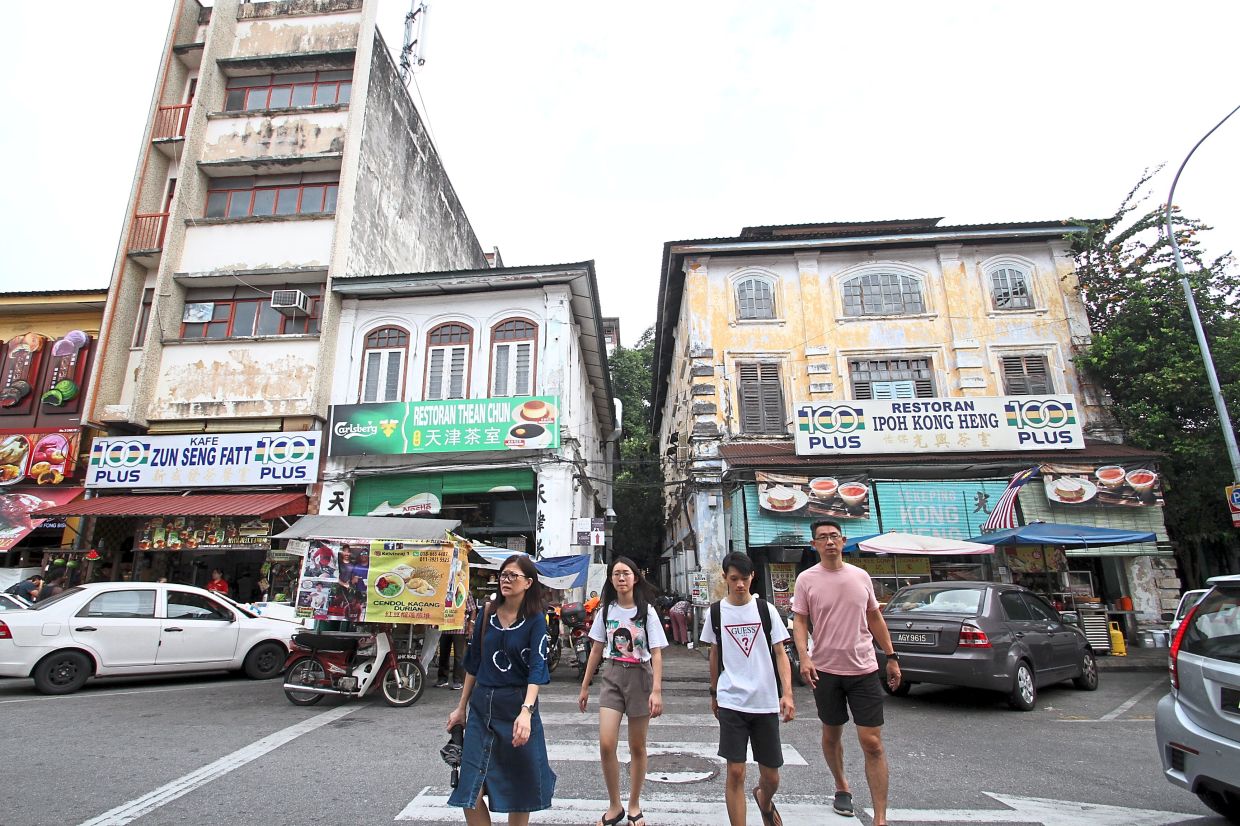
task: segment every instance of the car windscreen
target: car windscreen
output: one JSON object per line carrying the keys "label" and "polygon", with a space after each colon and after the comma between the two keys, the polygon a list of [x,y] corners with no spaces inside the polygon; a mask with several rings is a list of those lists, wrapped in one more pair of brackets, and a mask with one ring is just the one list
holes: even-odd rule
{"label": "car windscreen", "polygon": [[1201,600],[1182,639],[1180,651],[1240,663],[1240,587],[1224,587],[1216,587]]}
{"label": "car windscreen", "polygon": [[964,587],[946,584],[929,586],[916,586],[903,589],[895,595],[884,610],[885,613],[943,613],[975,616],[979,614],[985,589],[977,587]]}
{"label": "car windscreen", "polygon": [[36,611],[45,609],[72,595],[82,592],[82,587],[71,587],[54,596],[36,601],[29,609]]}

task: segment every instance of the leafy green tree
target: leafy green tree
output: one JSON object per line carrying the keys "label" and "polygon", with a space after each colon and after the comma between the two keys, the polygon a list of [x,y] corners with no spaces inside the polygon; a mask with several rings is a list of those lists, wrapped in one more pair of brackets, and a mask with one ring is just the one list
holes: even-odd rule
{"label": "leafy green tree", "polygon": [[659,558],[662,527],[662,496],[663,476],[651,430],[652,412],[649,390],[652,382],[654,327],[645,330],[634,349],[618,347],[610,359],[613,389],[623,405],[623,434],[620,446],[620,464],[615,477],[614,509],[618,515],[613,534],[613,546],[616,552],[632,557],[642,567],[654,566]]}
{"label": "leafy green tree", "polygon": [[[1113,401],[1112,412],[1128,443],[1167,455],[1160,464],[1167,492],[1165,518],[1185,580],[1197,585],[1210,575],[1240,571],[1240,533],[1231,526],[1223,493],[1231,474],[1220,426],[1169,241],[1164,234],[1163,207],[1141,212],[1150,195],[1141,192],[1153,173],[1146,173],[1112,218],[1089,224],[1086,232],[1068,237],[1073,245],[1079,288],[1094,333],[1089,347],[1076,357],[1077,367],[1108,392]],[[1233,416],[1240,412],[1240,323],[1235,312],[1240,301],[1240,276],[1229,253],[1207,261],[1199,238],[1211,227],[1173,211],[1175,231],[1228,407]]]}

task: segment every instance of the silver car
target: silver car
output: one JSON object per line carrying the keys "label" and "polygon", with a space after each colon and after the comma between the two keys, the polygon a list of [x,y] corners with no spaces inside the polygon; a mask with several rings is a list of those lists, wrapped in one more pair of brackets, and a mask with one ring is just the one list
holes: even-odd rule
{"label": "silver car", "polygon": [[1172,691],[1158,703],[1155,718],[1156,736],[1164,773],[1169,781],[1196,794],[1207,806],[1235,823],[1240,823],[1240,575],[1211,578],[1212,589],[1190,610],[1179,629],[1169,651]]}
{"label": "silver car", "polygon": [[1012,708],[1028,711],[1034,708],[1039,687],[1070,679],[1078,688],[1091,691],[1099,687],[1096,659],[1082,630],[1064,622],[1048,601],[1021,586],[1001,583],[945,581],[908,586],[897,592],[883,611],[899,661],[904,681],[888,693],[904,697],[915,683],[929,683],[987,689],[1005,693]]}

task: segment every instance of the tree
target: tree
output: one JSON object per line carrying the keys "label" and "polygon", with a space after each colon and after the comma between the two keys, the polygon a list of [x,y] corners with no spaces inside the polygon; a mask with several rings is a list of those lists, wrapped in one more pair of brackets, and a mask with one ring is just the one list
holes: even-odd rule
{"label": "tree", "polygon": [[618,347],[610,358],[613,389],[623,406],[623,433],[620,445],[620,467],[615,477],[614,509],[618,515],[613,533],[614,552],[630,556],[643,568],[654,566],[659,558],[662,527],[662,498],[663,476],[651,430],[652,410],[649,392],[652,383],[654,327],[645,330],[634,349]]}
{"label": "tree", "polygon": [[[1163,207],[1137,214],[1150,195],[1140,192],[1153,174],[1148,172],[1128,194],[1113,218],[1090,223],[1084,233],[1068,236],[1073,245],[1079,288],[1094,333],[1090,345],[1076,357],[1077,367],[1108,392],[1113,402],[1112,412],[1130,444],[1166,454],[1160,465],[1167,492],[1165,518],[1185,580],[1195,584],[1214,574],[1235,572],[1240,565],[1240,538],[1230,522],[1223,493],[1231,474],[1222,434],[1169,242],[1164,234]],[[1240,302],[1240,276],[1229,253],[1207,261],[1199,239],[1211,227],[1183,216],[1173,208],[1175,231],[1227,404],[1233,415],[1240,412],[1240,321],[1235,313]]]}

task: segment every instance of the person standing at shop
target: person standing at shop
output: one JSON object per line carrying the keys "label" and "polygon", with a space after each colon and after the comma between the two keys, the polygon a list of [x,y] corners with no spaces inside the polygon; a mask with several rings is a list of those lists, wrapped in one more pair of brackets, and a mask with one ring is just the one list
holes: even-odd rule
{"label": "person standing at shop", "polygon": [[[464,664],[469,636],[477,608],[477,604],[472,595],[466,595],[464,623],[460,629],[442,631],[439,649],[438,679],[437,687],[447,687],[451,685],[452,690],[462,690],[464,677]],[[451,671],[451,683],[448,682]]]}
{"label": "person standing at shop", "polygon": [[221,570],[217,568],[212,570],[211,577],[205,587],[207,591],[224,594],[226,597],[229,593],[229,586]]}
{"label": "person standing at shop", "polygon": [[530,813],[550,808],[557,778],[550,768],[537,701],[540,687],[551,680],[546,661],[548,641],[543,592],[534,563],[521,553],[504,560],[499,577],[500,598],[485,605],[472,633],[465,661],[466,675],[459,704],[448,716],[446,729],[466,725],[459,781],[447,803],[463,809],[468,826],[490,826],[490,811],[507,813],[509,826],[527,826]]}
{"label": "person standing at shop", "polygon": [[49,572],[48,577],[44,582],[38,592],[36,601],[43,601],[63,592],[67,574],[62,570],[54,570]]}
{"label": "person standing at shop", "polygon": [[[589,635],[594,644],[587,662],[579,695],[579,709],[583,714],[587,710],[590,684],[595,670],[606,659],[599,699],[599,742],[602,767],[610,805],[597,822],[598,826],[616,826],[627,818],[631,826],[645,826],[640,800],[647,769],[647,733],[650,720],[661,715],[662,649],[668,645],[661,622],[653,606],[654,590],[631,559],[621,556],[611,561],[600,599],[602,610],[596,614]],[[621,720],[627,715],[630,758],[630,790],[627,810],[621,803],[619,767],[617,749]]]}
{"label": "person standing at shop", "polygon": [[[886,679],[892,690],[900,683],[900,667],[867,571],[843,561],[844,532],[838,522],[822,519],[811,524],[812,542],[821,562],[798,575],[792,604],[794,615],[794,637],[801,663],[801,676],[812,687],[822,730],[822,752],[835,782],[834,811],[843,816],[855,816],[850,784],[845,774],[842,732],[851,710],[864,758],[866,779],[869,786],[875,826],[887,826],[888,764],[881,736],[884,698],[875,650],[875,642],[887,654]],[[811,624],[814,636],[812,660],[807,650]]]}
{"label": "person standing at shop", "polygon": [[34,602],[42,586],[44,580],[42,574],[35,574],[9,587],[6,591],[6,593],[19,596],[29,602]]}

